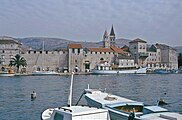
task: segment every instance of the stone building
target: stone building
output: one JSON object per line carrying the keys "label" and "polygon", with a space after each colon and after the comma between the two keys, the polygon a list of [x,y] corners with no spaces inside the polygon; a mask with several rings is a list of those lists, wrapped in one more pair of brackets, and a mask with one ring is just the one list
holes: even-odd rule
{"label": "stone building", "polygon": [[129,47],[132,57],[134,58],[135,64],[138,64],[138,66],[144,66],[142,67],[146,66],[146,63],[144,62],[148,56],[147,47],[147,42],[138,38],[134,40],[133,39],[130,43],[129,41]]}
{"label": "stone building", "polygon": [[2,37],[0,37],[0,62],[1,66],[8,66],[11,59],[12,58],[17,54],[21,54],[23,53],[22,44],[13,38],[4,36]]}
{"label": "stone building", "polygon": [[67,58],[68,62],[68,68],[69,72],[76,71],[76,72],[83,71],[83,58],[84,54],[82,45],[80,44],[68,44],[68,60]]}
{"label": "stone building", "polygon": [[164,67],[171,70],[176,69],[178,69],[178,57],[176,49],[173,48],[167,45],[161,44],[156,44],[156,46],[159,50],[160,48],[161,56],[161,67]]}
{"label": "stone building", "polygon": [[158,44],[152,45],[149,47],[147,46],[147,42],[143,40],[139,39],[132,40],[134,41],[129,42],[129,46],[132,56],[134,59],[136,64],[138,64],[140,66],[145,66],[154,70],[157,69],[170,69],[170,70],[174,69],[178,69],[178,62],[177,53],[175,49],[169,46],[162,44]]}
{"label": "stone building", "polygon": [[153,69],[157,69],[161,68],[161,54],[160,49],[158,49],[155,45],[151,45],[151,46],[147,48],[148,56],[146,60],[145,61],[147,67]]}

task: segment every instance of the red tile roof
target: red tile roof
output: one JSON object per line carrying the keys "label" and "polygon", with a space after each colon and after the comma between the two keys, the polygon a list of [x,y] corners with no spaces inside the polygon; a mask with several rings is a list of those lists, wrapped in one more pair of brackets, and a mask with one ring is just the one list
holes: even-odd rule
{"label": "red tile roof", "polygon": [[77,48],[82,48],[82,45],[80,44],[68,44],[68,48],[74,48],[79,49]]}
{"label": "red tile roof", "polygon": [[123,50],[125,49],[118,48],[115,46],[111,46],[111,48],[114,52],[123,54],[127,54],[129,53]]}

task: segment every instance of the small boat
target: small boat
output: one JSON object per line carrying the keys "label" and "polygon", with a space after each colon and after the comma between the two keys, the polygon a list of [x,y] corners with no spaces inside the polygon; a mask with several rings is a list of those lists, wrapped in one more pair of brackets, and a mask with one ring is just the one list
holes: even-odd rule
{"label": "small boat", "polygon": [[13,70],[9,68],[2,67],[0,72],[0,76],[5,77],[11,76],[15,76],[15,74]]}
{"label": "small boat", "polygon": [[148,106],[143,104],[145,103],[135,101],[122,97],[106,93],[99,90],[89,89],[85,89],[85,95],[84,95],[88,105],[90,106],[102,108],[109,110],[109,114],[111,119],[114,120],[182,120],[182,115],[178,113],[172,112],[170,112],[166,109],[159,106]]}
{"label": "small boat", "polygon": [[155,72],[153,73],[160,74],[168,74],[172,72],[164,69],[157,69],[153,71]]}
{"label": "small boat", "polygon": [[0,76],[4,77],[8,77],[15,76],[15,74],[14,73],[4,72],[0,72]]}
{"label": "small boat", "polygon": [[41,116],[42,120],[110,120],[110,118],[108,110],[94,107],[84,106],[73,106],[71,105],[72,101],[72,91],[73,79],[73,75],[72,73],[70,89],[70,93],[68,101],[68,106],[55,108],[49,108],[44,111]]}

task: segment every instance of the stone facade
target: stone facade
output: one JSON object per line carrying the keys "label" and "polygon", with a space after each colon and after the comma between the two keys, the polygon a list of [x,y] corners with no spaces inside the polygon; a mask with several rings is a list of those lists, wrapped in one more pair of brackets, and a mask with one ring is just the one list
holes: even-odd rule
{"label": "stone facade", "polygon": [[164,66],[161,66],[171,70],[176,69],[178,69],[178,57],[176,49],[173,48],[169,46],[162,44],[156,44],[156,46],[159,50],[160,48],[161,54],[161,64]]}
{"label": "stone facade", "polygon": [[68,61],[67,59],[68,55],[67,51],[60,51],[62,50],[58,51],[34,51],[30,50],[32,51],[28,51],[24,54],[21,54],[21,56],[23,56],[27,61],[27,65],[26,69],[27,73],[31,73],[33,71],[39,69],[58,71],[63,71],[63,68],[66,67],[67,67],[67,61]]}
{"label": "stone facade", "polygon": [[135,64],[138,64],[138,66],[144,66],[142,67],[146,66],[146,62],[145,61],[148,56],[147,49],[147,44],[146,44],[147,42],[138,38],[130,42],[129,43],[129,47],[132,57],[133,59],[134,57]]}
{"label": "stone facade", "polygon": [[11,59],[12,58],[17,54],[19,54],[23,53],[22,48],[22,44],[16,40],[10,37],[0,37],[0,65],[2,66],[6,65],[4,66],[8,66],[9,64],[9,62]]}
{"label": "stone facade", "polygon": [[177,51],[173,48],[169,46],[163,44],[159,44],[153,45],[152,46],[148,48],[147,46],[147,42],[143,40],[139,39],[135,39],[129,43],[129,47],[133,58],[134,58],[136,64],[138,64],[140,66],[145,66],[154,70],[157,69],[167,69],[171,70],[176,69],[174,70],[178,69],[178,64]]}

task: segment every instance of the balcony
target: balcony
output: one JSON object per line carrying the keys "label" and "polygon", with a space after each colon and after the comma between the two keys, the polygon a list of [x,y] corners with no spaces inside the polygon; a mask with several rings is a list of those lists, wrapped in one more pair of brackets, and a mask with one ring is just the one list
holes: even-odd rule
{"label": "balcony", "polygon": [[148,53],[139,53],[139,58],[147,58],[148,57]]}

